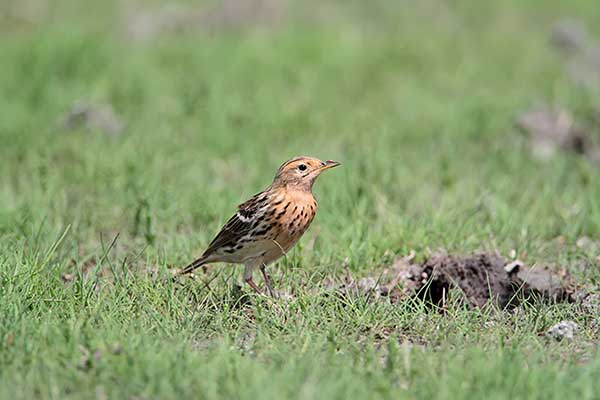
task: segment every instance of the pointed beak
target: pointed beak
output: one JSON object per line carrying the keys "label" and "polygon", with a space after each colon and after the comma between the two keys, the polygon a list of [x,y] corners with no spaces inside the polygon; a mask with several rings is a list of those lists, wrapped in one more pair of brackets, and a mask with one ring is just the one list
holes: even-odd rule
{"label": "pointed beak", "polygon": [[331,160],[327,160],[327,161],[322,162],[321,167],[318,169],[321,170],[321,171],[335,167],[340,165],[340,163],[336,161]]}

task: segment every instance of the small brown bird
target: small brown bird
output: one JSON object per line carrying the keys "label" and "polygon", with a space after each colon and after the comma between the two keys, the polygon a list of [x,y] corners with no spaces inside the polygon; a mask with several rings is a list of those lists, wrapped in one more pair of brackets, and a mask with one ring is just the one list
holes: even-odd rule
{"label": "small brown bird", "polygon": [[341,164],[332,160],[324,161],[311,157],[301,156],[292,159],[281,165],[271,185],[245,202],[239,205],[237,213],[233,215],[213,240],[202,256],[184,268],[179,274],[187,274],[199,267],[209,263],[220,262],[245,264],[244,279],[257,293],[263,293],[252,279],[254,269],[259,268],[271,296],[276,297],[265,269],[265,266],[283,256],[298,240],[308,228],[316,213],[317,203],[312,193],[312,187],[316,178],[325,170]]}

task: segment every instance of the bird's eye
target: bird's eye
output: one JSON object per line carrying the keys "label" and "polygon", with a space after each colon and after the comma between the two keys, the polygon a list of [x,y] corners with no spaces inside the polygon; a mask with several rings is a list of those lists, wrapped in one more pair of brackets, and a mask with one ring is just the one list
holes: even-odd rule
{"label": "bird's eye", "polygon": [[305,171],[307,168],[308,167],[304,164],[300,164],[298,167],[299,170],[301,171]]}

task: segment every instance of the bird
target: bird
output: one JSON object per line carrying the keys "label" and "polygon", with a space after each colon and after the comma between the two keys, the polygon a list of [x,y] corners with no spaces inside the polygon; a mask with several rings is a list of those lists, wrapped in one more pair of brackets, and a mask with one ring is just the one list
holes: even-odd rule
{"label": "bird", "polygon": [[277,297],[265,267],[283,256],[289,251],[306,231],[315,217],[318,204],[312,193],[313,184],[319,175],[326,170],[340,165],[340,163],[332,160],[322,161],[317,158],[306,156],[297,156],[283,163],[279,168],[270,186],[239,205],[235,214],[228,220],[208,246],[201,256],[182,269],[178,275],[189,274],[198,268],[210,263],[222,262],[244,265],[244,280],[256,293],[265,294],[253,280],[253,272],[258,268],[261,272],[270,296]]}

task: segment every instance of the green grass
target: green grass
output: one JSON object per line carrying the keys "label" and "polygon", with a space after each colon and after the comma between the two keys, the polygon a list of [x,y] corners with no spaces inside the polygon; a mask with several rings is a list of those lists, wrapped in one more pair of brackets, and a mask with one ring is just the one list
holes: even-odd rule
{"label": "green grass", "polygon": [[[0,398],[21,399],[295,398],[596,399],[600,368],[597,315],[585,314],[578,305],[531,305],[515,312],[465,310],[455,304],[443,315],[412,303],[390,304],[315,295],[313,290],[328,276],[341,278],[348,269],[356,276],[367,276],[414,249],[419,260],[440,249],[462,254],[478,250],[516,251],[525,262],[564,267],[592,291],[597,290],[599,245],[581,248],[576,243],[580,237],[600,238],[600,182],[597,166],[572,154],[558,154],[550,163],[535,160],[513,122],[521,111],[541,102],[565,106],[581,121],[592,121],[592,110],[600,101],[598,93],[572,85],[564,71],[564,61],[548,45],[548,32],[560,16],[580,17],[600,39],[600,18],[595,1],[407,2],[292,2],[284,20],[277,25],[168,33],[147,41],[129,41],[122,31],[125,2],[7,1],[0,8]],[[238,203],[268,185],[281,161],[301,153],[341,161],[344,165],[323,175],[314,187],[321,208],[311,228],[289,256],[269,268],[277,288],[295,291],[294,300],[272,304],[239,288],[241,268],[219,265],[210,292],[200,283],[172,284],[168,270],[197,257]],[[126,125],[120,137],[108,137],[100,132],[66,131],[59,125],[62,117],[79,98],[112,105]],[[572,343],[554,343],[539,334],[562,319],[574,319],[581,327]],[[71,282],[63,283],[62,274],[73,274]],[[139,3],[152,10],[161,6]]]}

